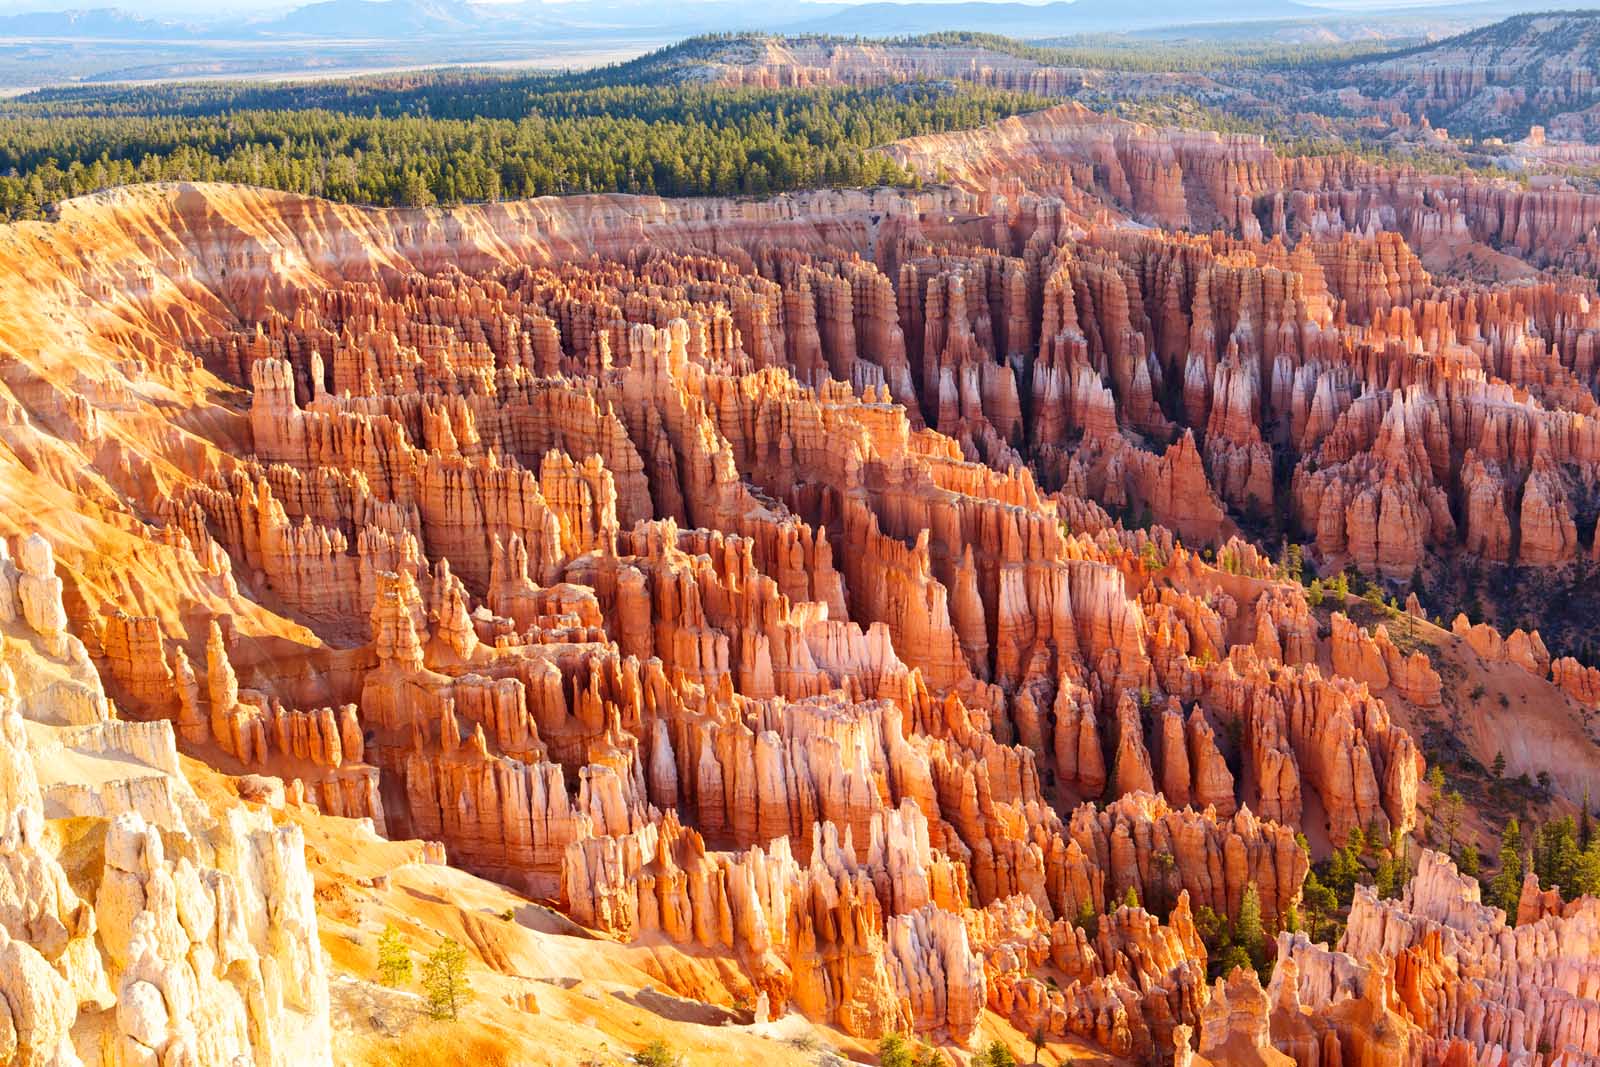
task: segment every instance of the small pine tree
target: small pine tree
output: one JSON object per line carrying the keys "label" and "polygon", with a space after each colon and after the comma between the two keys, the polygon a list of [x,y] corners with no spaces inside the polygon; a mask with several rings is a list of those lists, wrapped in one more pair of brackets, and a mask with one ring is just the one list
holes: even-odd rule
{"label": "small pine tree", "polygon": [[1578,831],[1578,842],[1580,849],[1587,850],[1593,841],[1590,788],[1586,785],[1583,794]]}
{"label": "small pine tree", "polygon": [[378,978],[383,985],[393,987],[403,986],[411,981],[413,974],[413,962],[410,952],[397,928],[391,924],[386,926],[378,938]]}
{"label": "small pine tree", "polygon": [[1327,883],[1336,895],[1336,900],[1341,906],[1349,903],[1353,893],[1353,888],[1363,871],[1358,856],[1353,846],[1348,845],[1334,851],[1328,861],[1326,873]]}
{"label": "small pine tree", "polygon": [[1570,892],[1573,898],[1584,895],[1600,895],[1600,841],[1593,841],[1578,857],[1571,876]]}
{"label": "small pine tree", "polygon": [[[1505,911],[1509,922],[1514,922],[1523,878],[1523,865],[1519,851],[1507,844],[1507,834],[1503,834],[1499,858],[1500,869],[1492,881],[1490,888],[1491,903]],[[1508,830],[1515,828],[1514,819]]]}
{"label": "small pine tree", "polygon": [[1030,1042],[1034,1048],[1033,1065],[1037,1067],[1040,1053],[1047,1042],[1047,1034],[1042,1024],[1035,1027],[1030,1036]]}
{"label": "small pine tree", "polygon": [[1083,930],[1086,936],[1091,939],[1097,937],[1098,927],[1098,916],[1092,902],[1085,899],[1080,905],[1073,924]]}
{"label": "small pine tree", "polygon": [[447,938],[423,961],[421,979],[429,1014],[436,1019],[455,1020],[471,996],[470,984],[466,974],[467,952],[456,940]]}
{"label": "small pine tree", "polygon": [[1255,883],[1251,882],[1246,886],[1242,896],[1238,915],[1234,924],[1234,942],[1246,952],[1253,966],[1259,966],[1264,959],[1266,938],[1262,918],[1259,891]]}
{"label": "small pine tree", "polygon": [[1395,861],[1385,854],[1379,861],[1374,876],[1374,886],[1379,899],[1389,899],[1395,897],[1399,879]]}
{"label": "small pine tree", "polygon": [[1130,885],[1125,893],[1123,901],[1123,905],[1130,908],[1136,908],[1140,907],[1139,897],[1135,887]]}
{"label": "small pine tree", "polygon": [[1506,760],[1503,752],[1497,752],[1491,766],[1491,774],[1494,779],[1498,780],[1502,778],[1504,774],[1506,766]]}
{"label": "small pine tree", "polygon": [[1309,922],[1309,933],[1312,939],[1316,941],[1320,922],[1331,921],[1338,908],[1338,899],[1334,891],[1323,883],[1316,871],[1312,870],[1308,872],[1302,888],[1302,896]]}
{"label": "small pine tree", "polygon": [[1447,837],[1447,845],[1453,849],[1459,832],[1464,809],[1464,799],[1459,791],[1453,790],[1445,795],[1442,819],[1443,827]]}
{"label": "small pine tree", "polygon": [[1477,847],[1469,842],[1462,845],[1457,860],[1458,868],[1461,874],[1470,877],[1477,877],[1480,871],[1481,863]]}
{"label": "small pine tree", "polygon": [[1254,968],[1254,964],[1244,947],[1237,944],[1230,944],[1223,949],[1218,961],[1219,975],[1224,978],[1237,969],[1244,969],[1249,970]]}

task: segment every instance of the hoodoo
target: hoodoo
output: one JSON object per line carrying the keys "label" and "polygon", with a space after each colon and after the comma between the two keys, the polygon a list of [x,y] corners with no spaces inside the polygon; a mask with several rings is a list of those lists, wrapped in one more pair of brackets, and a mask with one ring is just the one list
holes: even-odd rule
{"label": "hoodoo", "polygon": [[[877,151],[920,183],[739,198],[577,195],[444,207],[372,208],[218,182],[140,184],[76,198],[0,234],[0,1062],[40,1067],[272,1067],[382,1061],[409,1040],[500,1042],[498,1062],[575,1062],[674,1033],[700,1056],[869,1057],[886,1037],[995,1067],[992,1043],[1120,1063],[1575,1067],[1600,1061],[1599,847],[1590,841],[1600,677],[1586,633],[1600,475],[1599,194],[1337,156],[1289,157],[1259,138],[1112,119],[1073,102],[972,129],[912,136]],[[977,72],[966,51],[772,42],[715,77],[745,87],[918,82],[929,73],[993,88],[1068,96],[1083,78],[1021,57]],[[1460,105],[1483,79],[1388,61],[1372,74]],[[476,991],[464,1015],[437,990],[466,976]],[[1487,256],[1516,261],[1500,281],[1462,267]],[[459,1043],[421,1063],[489,1056]]]}

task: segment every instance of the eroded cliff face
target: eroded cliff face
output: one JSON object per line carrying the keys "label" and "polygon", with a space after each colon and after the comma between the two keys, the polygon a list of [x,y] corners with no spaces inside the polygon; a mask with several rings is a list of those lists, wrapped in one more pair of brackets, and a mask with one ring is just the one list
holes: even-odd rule
{"label": "eroded cliff face", "polygon": [[763,37],[732,43],[714,54],[704,66],[693,71],[693,77],[725,85],[788,88],[821,85],[873,86],[903,82],[958,79],[991,88],[1053,96],[1068,96],[1082,89],[1098,72],[1043,63],[979,47],[954,47],[852,43],[822,39],[791,39]]}
{"label": "eroded cliff face", "polygon": [[[1239,529],[1288,508],[1326,560],[1407,578],[1431,551],[1464,550],[1556,566],[1583,550],[1578,502],[1596,463],[1590,293],[1570,279],[1495,290],[1441,287],[1385,222],[1416,227],[1441,201],[1407,177],[1271,159],[1259,145],[1170,136],[1054,113],[968,140],[999,168],[931,192],[813,193],[758,204],[600,197],[433,211],[369,212],[226,186],[145,187],[64,205],[59,222],[4,230],[1,322],[0,525],[18,535],[0,558],[0,607],[63,680],[21,687],[12,703],[72,747],[134,747],[172,783],[46,788],[39,804],[110,821],[96,901],[102,981],[57,966],[62,983],[82,983],[77,1034],[114,1009],[130,1063],[192,1046],[270,1062],[314,1062],[327,1011],[294,834],[238,813],[216,820],[185,799],[173,746],[228,772],[281,778],[288,803],[441,845],[448,862],[546,899],[603,934],[731,958],[774,1015],[794,1011],[863,1039],[898,1030],[966,1046],[988,1018],[1155,1060],[1246,1047],[1266,1057],[1274,1034],[1245,1025],[1268,999],[1240,979],[1209,990],[1195,911],[1234,916],[1252,884],[1269,928],[1288,922],[1310,859],[1358,829],[1414,827],[1423,760],[1405,724],[1446,699],[1431,655],[1450,637],[1354,622],[1355,602],[1316,608]],[[1554,700],[1593,698],[1587,675],[1511,637]],[[230,898],[213,919],[183,912],[195,880]],[[1131,217],[1228,231],[1201,238],[1126,225]],[[1478,227],[1494,196],[1449,208]],[[1484,1050],[1501,1036],[1450,1032]]]}
{"label": "eroded cliff face", "polygon": [[1591,58],[1600,34],[1600,25],[1590,12],[1571,11],[1521,15],[1389,58],[1351,65],[1341,76],[1348,87],[1342,95],[1349,105],[1371,113],[1397,112],[1437,126],[1521,138],[1529,133],[1529,116],[1555,136],[1581,141],[1595,129],[1597,88]]}

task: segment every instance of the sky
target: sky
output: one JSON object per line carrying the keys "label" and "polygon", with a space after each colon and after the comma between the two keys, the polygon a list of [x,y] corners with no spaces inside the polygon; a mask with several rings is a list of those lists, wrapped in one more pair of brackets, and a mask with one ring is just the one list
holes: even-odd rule
{"label": "sky", "polygon": [[[314,0],[0,0],[0,15],[38,11],[104,8],[115,8],[149,17],[210,17],[283,11],[301,6]],[[1415,2],[1417,6],[1428,6],[1445,0],[1300,0],[1317,6],[1353,10],[1377,6],[1393,7]],[[553,4],[581,4],[584,0],[544,0]],[[519,0],[475,0],[481,3],[511,3]],[[816,0],[820,2],[854,3],[868,0]],[[1020,0],[1020,2],[1047,2],[1047,0]],[[941,2],[941,0],[916,0],[916,2]],[[1562,6],[1553,2],[1552,7]]]}

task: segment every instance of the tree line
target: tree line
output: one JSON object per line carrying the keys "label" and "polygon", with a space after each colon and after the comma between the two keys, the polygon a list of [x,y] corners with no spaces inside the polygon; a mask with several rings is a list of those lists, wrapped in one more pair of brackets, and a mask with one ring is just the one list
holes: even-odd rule
{"label": "tree line", "polygon": [[[11,219],[36,217],[55,201],[118,185],[165,180],[238,182],[360,204],[417,206],[572,193],[616,192],[681,196],[760,196],[787,190],[829,186],[914,185],[917,178],[871,147],[907,136],[975,127],[1048,103],[1031,95],[930,83],[863,89],[768,90],[690,85],[617,85],[586,89],[521,87],[514,107],[503,85],[477,104],[468,90],[451,104],[412,95],[409,113],[379,101],[365,114],[319,107],[227,110],[211,114],[66,114],[62,100],[16,103],[0,112],[0,215]],[[468,111],[480,106],[498,114],[442,117],[435,110]]]}

